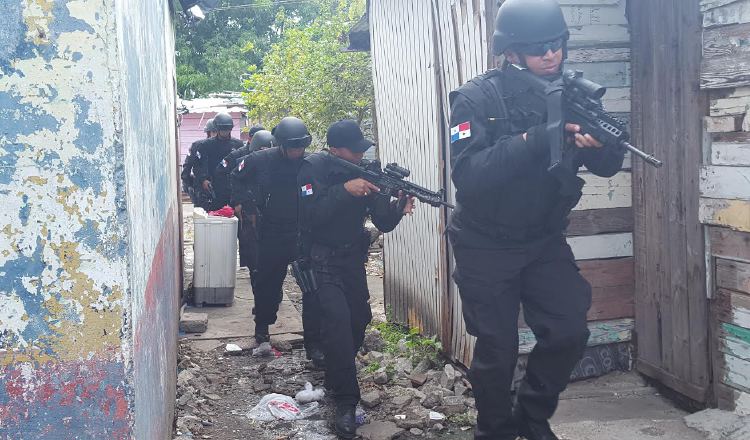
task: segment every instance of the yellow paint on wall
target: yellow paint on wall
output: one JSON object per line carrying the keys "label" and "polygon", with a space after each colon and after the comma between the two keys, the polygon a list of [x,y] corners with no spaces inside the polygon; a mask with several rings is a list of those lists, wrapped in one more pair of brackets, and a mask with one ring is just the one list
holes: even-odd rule
{"label": "yellow paint on wall", "polygon": [[53,21],[54,17],[52,10],[54,4],[54,0],[27,0],[25,6],[23,13],[24,21],[27,27],[27,39],[31,39],[35,44],[39,45],[48,43],[49,25]]}
{"label": "yellow paint on wall", "polygon": [[721,209],[717,209],[713,214],[713,218],[716,223],[730,227],[737,230],[750,232],[750,202],[738,200],[728,200],[725,206]]}
{"label": "yellow paint on wall", "polygon": [[[106,356],[108,352],[115,352],[114,348],[120,347],[121,342],[119,332],[123,325],[123,314],[121,304],[123,289],[119,286],[108,286],[112,292],[107,298],[110,307],[93,306],[99,301],[99,295],[103,286],[95,286],[93,280],[80,270],[81,262],[81,255],[78,250],[79,243],[65,241],[58,245],[50,244],[58,258],[64,271],[59,277],[59,285],[72,286],[61,291],[60,295],[63,299],[77,303],[81,309],[78,323],[69,319],[62,319],[58,334],[54,344],[57,357],[64,360],[71,360],[86,358],[95,353],[100,357]],[[65,306],[54,298],[44,303],[52,315],[66,313]]]}
{"label": "yellow paint on wall", "polygon": [[32,183],[40,186],[48,184],[48,180],[49,179],[38,176],[30,176],[25,179],[25,182],[30,182]]}
{"label": "yellow paint on wall", "polygon": [[77,189],[73,187],[63,187],[57,189],[57,195],[56,199],[59,205],[63,207],[64,211],[73,217],[77,218],[81,222],[82,215],[79,208],[76,204],[68,202],[69,196],[73,194]]}

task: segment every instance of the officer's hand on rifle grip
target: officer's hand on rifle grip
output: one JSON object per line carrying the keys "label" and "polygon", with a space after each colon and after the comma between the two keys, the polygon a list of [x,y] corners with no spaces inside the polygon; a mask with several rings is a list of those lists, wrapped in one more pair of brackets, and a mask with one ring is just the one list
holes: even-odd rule
{"label": "officer's hand on rifle grip", "polygon": [[572,134],[571,139],[576,145],[579,148],[600,148],[604,145],[589,134],[584,135],[580,134],[580,126],[575,124],[566,123],[565,128],[566,132]]}
{"label": "officer's hand on rifle grip", "polygon": [[364,179],[360,178],[356,178],[345,183],[344,187],[352,196],[357,197],[363,197],[368,195],[374,192],[380,192],[379,188],[368,181]]}
{"label": "officer's hand on rifle grip", "polygon": [[398,206],[401,210],[404,215],[409,214],[413,214],[415,206],[415,197],[406,195],[403,191],[399,191]]}
{"label": "officer's hand on rifle grip", "polygon": [[204,180],[202,184],[203,189],[208,192],[212,191],[212,185],[210,181],[208,180]]}

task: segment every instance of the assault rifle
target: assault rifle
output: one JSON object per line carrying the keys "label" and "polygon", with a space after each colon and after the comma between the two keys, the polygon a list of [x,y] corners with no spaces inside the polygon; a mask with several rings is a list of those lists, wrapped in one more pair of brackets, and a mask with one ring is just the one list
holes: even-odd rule
{"label": "assault rifle", "polygon": [[651,155],[642,151],[629,143],[630,138],[625,123],[607,112],[601,103],[601,99],[606,92],[606,88],[594,82],[584,78],[582,71],[565,71],[560,79],[549,81],[535,75],[524,68],[511,63],[506,69],[512,94],[520,92],[520,105],[527,112],[546,116],[551,151],[550,172],[557,176],[561,172],[560,167],[575,172],[573,162],[577,149],[573,146],[565,146],[565,123],[572,123],[581,126],[581,134],[589,134],[609,148],[626,149],[649,164],[657,168],[662,166],[662,162]]}
{"label": "assault rifle", "polygon": [[334,155],[330,155],[341,167],[366,180],[379,188],[381,193],[396,197],[402,192],[432,206],[436,207],[445,206],[452,209],[455,206],[445,201],[445,189],[435,192],[405,180],[410,174],[410,170],[400,166],[395,163],[390,163],[386,165],[385,169],[381,169],[381,163],[377,160],[371,161],[367,160],[363,160],[359,165],[351,163]]}

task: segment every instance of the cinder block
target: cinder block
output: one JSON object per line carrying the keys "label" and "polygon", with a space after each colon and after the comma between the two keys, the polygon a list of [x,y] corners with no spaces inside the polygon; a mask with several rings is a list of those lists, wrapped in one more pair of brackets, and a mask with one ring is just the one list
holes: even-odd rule
{"label": "cinder block", "polygon": [[208,321],[208,317],[206,313],[184,312],[180,320],[180,330],[187,333],[204,333],[207,329]]}

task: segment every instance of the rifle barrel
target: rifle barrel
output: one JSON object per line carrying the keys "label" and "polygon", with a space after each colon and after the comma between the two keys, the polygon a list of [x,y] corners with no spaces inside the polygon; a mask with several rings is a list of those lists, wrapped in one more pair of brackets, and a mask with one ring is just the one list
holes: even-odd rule
{"label": "rifle barrel", "polygon": [[652,155],[648,154],[637,148],[628,142],[624,141],[621,141],[621,146],[632,152],[634,154],[638,156],[651,165],[659,169],[663,164],[663,162],[657,159]]}

